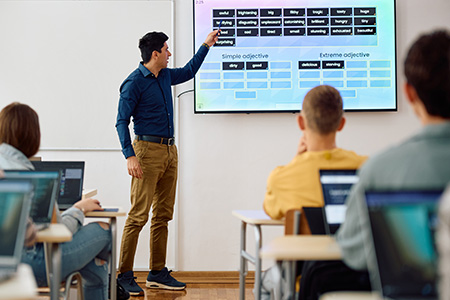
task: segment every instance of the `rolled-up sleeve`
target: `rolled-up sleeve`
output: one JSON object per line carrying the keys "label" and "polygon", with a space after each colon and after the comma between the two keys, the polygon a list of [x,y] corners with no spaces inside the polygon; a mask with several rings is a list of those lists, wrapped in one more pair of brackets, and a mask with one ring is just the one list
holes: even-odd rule
{"label": "rolled-up sleeve", "polygon": [[61,214],[59,220],[58,218],[58,223],[61,223],[65,225],[69,230],[73,234],[74,234],[83,226],[84,220],[84,214],[81,210],[77,208],[72,206]]}

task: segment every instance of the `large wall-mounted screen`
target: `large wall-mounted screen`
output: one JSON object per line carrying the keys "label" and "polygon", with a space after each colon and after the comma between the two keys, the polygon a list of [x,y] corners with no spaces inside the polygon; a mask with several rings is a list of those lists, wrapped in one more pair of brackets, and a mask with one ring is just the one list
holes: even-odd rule
{"label": "large wall-mounted screen", "polygon": [[349,111],[390,111],[397,110],[395,12],[395,0],[211,0],[194,0],[194,44],[196,50],[203,43],[208,33],[220,26],[221,34],[215,46],[211,48],[203,64],[195,78],[195,113],[254,112],[292,112],[299,111],[305,94],[312,88],[318,85],[325,84],[333,86],[339,90],[344,100],[344,110]]}

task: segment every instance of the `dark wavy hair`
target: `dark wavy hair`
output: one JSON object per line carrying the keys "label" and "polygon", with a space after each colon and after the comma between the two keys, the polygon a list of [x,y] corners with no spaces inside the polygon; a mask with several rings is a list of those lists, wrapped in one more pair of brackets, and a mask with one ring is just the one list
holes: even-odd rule
{"label": "dark wavy hair", "polygon": [[411,47],[404,62],[404,71],[408,83],[415,88],[427,111],[430,115],[442,117],[448,119],[450,118],[450,35],[449,31],[443,30],[439,30],[420,36]]}

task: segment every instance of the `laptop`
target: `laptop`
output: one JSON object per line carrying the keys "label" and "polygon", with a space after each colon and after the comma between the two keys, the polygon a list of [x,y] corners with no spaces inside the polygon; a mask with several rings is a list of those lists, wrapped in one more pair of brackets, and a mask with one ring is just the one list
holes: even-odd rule
{"label": "laptop", "polygon": [[78,201],[82,199],[83,186],[85,162],[83,161],[31,161],[37,171],[57,171],[61,172],[61,178],[59,195],[57,201],[60,210],[64,210],[69,208]]}
{"label": "laptop", "polygon": [[434,234],[437,224],[437,216],[438,202],[442,191],[403,191],[401,192],[366,192],[366,200],[371,230],[371,238],[367,243],[367,249],[374,249],[375,257],[370,258],[368,262],[373,289],[378,291],[385,299],[401,300],[406,299],[437,299],[437,252],[435,247]]}
{"label": "laptop", "polygon": [[35,225],[37,230],[41,230],[47,228],[51,222],[54,208],[59,192],[60,173],[56,171],[40,171],[18,170],[4,170],[5,178],[10,179],[22,180],[29,181],[33,184],[34,190],[31,207],[30,215]]}
{"label": "laptop", "polygon": [[353,184],[355,184],[358,180],[357,170],[353,169],[345,169],[340,170],[319,170],[320,174],[320,182],[321,182],[324,200],[324,205],[323,210],[325,229],[327,234],[335,234],[339,227],[344,222],[346,211],[346,199]]}
{"label": "laptop", "polygon": [[31,202],[31,198],[33,193],[33,186],[31,182],[5,179],[0,181],[0,269],[0,281],[6,280],[15,274],[18,266],[21,260],[22,250],[24,245],[24,241],[28,215]]}

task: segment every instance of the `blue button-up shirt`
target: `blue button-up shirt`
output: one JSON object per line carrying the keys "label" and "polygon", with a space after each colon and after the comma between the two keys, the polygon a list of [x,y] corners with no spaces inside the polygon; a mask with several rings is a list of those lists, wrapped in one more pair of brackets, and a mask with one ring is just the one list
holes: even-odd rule
{"label": "blue button-up shirt", "polygon": [[133,117],[134,127],[134,131],[136,135],[149,135],[169,138],[174,136],[173,115],[173,108],[171,86],[185,82],[193,78],[201,65],[208,52],[208,48],[203,44],[190,61],[182,68],[168,68],[162,69],[156,78],[141,62],[138,68],[129,75],[122,84],[120,88],[120,96],[116,126],[123,153],[126,158],[135,155],[131,142],[129,128],[130,118]]}

